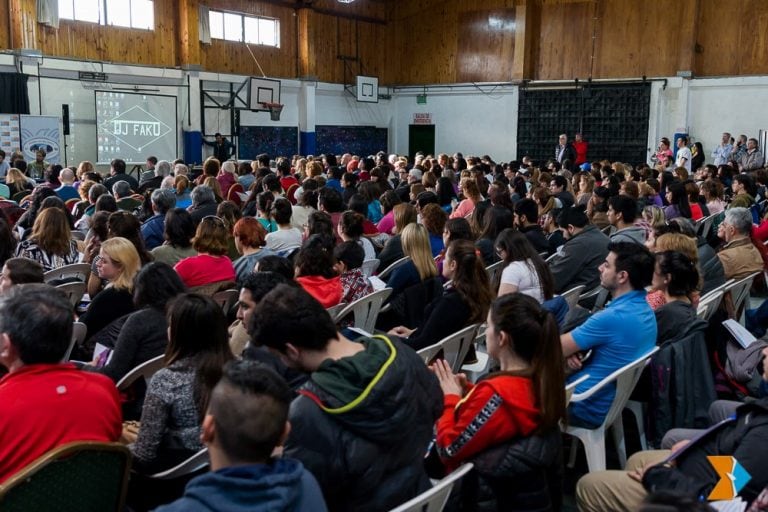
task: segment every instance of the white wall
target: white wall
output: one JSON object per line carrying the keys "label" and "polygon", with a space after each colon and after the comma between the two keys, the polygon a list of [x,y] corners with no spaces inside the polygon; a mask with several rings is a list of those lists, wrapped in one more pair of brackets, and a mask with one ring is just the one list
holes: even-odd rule
{"label": "white wall", "polygon": [[509,161],[515,157],[516,148],[518,88],[513,86],[504,86],[496,87],[480,85],[479,87],[457,86],[453,89],[441,88],[427,89],[427,104],[417,104],[417,95],[425,94],[423,88],[410,88],[394,91],[395,115],[394,133],[390,134],[390,141],[395,144],[389,151],[401,154],[409,154],[408,141],[409,125],[413,123],[413,113],[430,113],[435,127],[435,152],[451,154],[457,151],[467,154],[488,154],[499,160]]}
{"label": "white wall", "polygon": [[[281,80],[281,101],[285,105],[280,121],[271,121],[266,112],[241,112],[241,124],[263,126],[299,126],[301,118],[313,125],[370,125],[389,128],[389,152],[408,154],[408,127],[413,121],[413,113],[430,113],[436,128],[436,153],[490,154],[497,160],[510,160],[516,156],[518,88],[514,85],[458,84],[447,86],[382,88],[379,93],[392,98],[380,98],[379,103],[359,103],[341,84],[313,83],[314,101],[309,103],[304,99],[308,83],[295,80]],[[70,105],[71,134],[67,139],[67,162],[71,165],[83,160],[96,161],[95,103],[93,90],[77,80],[77,71],[100,71],[108,74],[113,87],[149,89],[158,94],[177,96],[178,154],[183,150],[182,130],[201,130],[200,80],[242,83],[247,77],[242,76],[138,66],[122,66],[45,57],[38,68],[29,64],[24,64],[24,72],[30,74],[29,91],[32,114],[60,116],[62,103]],[[768,128],[768,76],[753,77],[698,79],[686,80],[676,77],[652,84],[648,140],[649,151],[653,150],[659,137],[670,137],[683,128],[695,140],[703,143],[707,157],[723,131],[757,137],[760,128]],[[214,113],[206,115],[206,132],[215,133],[217,122],[223,133],[230,131],[228,117]],[[14,57],[0,53],[0,71],[14,71]],[[416,96],[426,93],[426,105],[417,105]],[[312,112],[302,112],[308,105]]]}

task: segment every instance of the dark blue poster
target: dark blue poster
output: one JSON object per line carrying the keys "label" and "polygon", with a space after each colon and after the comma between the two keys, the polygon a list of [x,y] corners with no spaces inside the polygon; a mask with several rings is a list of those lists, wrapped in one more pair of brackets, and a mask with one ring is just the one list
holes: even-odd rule
{"label": "dark blue poster", "polygon": [[253,160],[258,154],[267,153],[273,159],[278,156],[284,156],[289,158],[298,153],[298,127],[290,127],[249,126],[240,126],[238,145],[238,155],[241,160]]}
{"label": "dark blue poster", "polygon": [[379,128],[372,126],[341,126],[320,125],[316,127],[316,146],[318,154],[332,153],[337,154],[349,153],[361,156],[373,155],[380,151],[387,151],[388,145],[388,130],[384,128]]}

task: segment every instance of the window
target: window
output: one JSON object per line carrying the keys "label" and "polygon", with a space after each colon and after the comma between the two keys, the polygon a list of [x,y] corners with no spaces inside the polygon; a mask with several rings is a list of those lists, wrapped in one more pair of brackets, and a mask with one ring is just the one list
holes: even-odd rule
{"label": "window", "polygon": [[109,25],[150,30],[154,29],[154,0],[58,0],[59,18]]}
{"label": "window", "polygon": [[251,44],[279,47],[279,20],[270,18],[258,17],[209,10],[210,33],[211,38],[237,42],[245,42]]}

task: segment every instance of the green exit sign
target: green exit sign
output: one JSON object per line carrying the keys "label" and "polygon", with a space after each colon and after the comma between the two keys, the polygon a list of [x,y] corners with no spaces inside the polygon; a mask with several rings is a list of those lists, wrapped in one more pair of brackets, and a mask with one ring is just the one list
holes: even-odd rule
{"label": "green exit sign", "polygon": [[427,104],[427,96],[425,95],[417,95],[416,100],[417,98],[417,104]]}

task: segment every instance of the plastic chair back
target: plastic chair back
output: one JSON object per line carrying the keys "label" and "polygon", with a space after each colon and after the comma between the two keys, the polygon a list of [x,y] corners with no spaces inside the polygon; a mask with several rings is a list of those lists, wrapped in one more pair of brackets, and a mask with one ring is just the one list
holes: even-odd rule
{"label": "plastic chair back", "polygon": [[73,307],[76,307],[80,302],[86,291],[87,287],[86,282],[70,282],[72,283],[67,283],[56,286],[56,288],[62,291],[66,294],[68,298]]}
{"label": "plastic chair back", "polygon": [[239,291],[236,289],[229,289],[220,291],[213,294],[212,298],[222,309],[225,315],[229,314],[232,308],[237,302],[239,298]]}
{"label": "plastic chair back", "polygon": [[131,455],[127,447],[119,443],[75,442],[54,449],[44,455],[5,482],[0,488],[0,510],[7,512],[23,512],[53,510],[59,512],[114,511],[123,509],[127,488]]}
{"label": "plastic chair back", "polygon": [[365,277],[371,277],[375,273],[378,268],[380,264],[380,260],[376,259],[370,259],[364,261],[361,267],[361,270]]}
{"label": "plastic chair back", "polygon": [[724,291],[726,294],[730,292],[734,313],[737,320],[740,318],[743,308],[749,296],[751,286],[754,279],[760,272],[755,272],[727,286]]}
{"label": "plastic chair back", "polygon": [[77,263],[56,268],[44,273],[43,279],[45,284],[54,280],[73,279],[83,282],[87,282],[91,269],[90,265],[85,263]]}
{"label": "plastic chair back", "polygon": [[650,357],[658,351],[659,347],[654,347],[650,351],[604,378],[604,379],[588,390],[580,394],[573,394],[572,401],[581,401],[590,397],[595,393],[611,383],[616,381],[616,391],[613,402],[602,425],[607,428],[615,422],[624,408]]}
{"label": "plastic chair back", "polygon": [[386,282],[386,278],[397,268],[401,266],[411,259],[410,257],[406,256],[397,260],[391,264],[386,268],[378,274],[378,277]]}
{"label": "plastic chair back", "polygon": [[326,309],[334,323],[338,322],[338,316],[341,311],[347,306],[347,303],[342,302],[334,306],[332,306]]}
{"label": "plastic chair back", "polygon": [[716,289],[706,295],[704,298],[700,299],[697,309],[697,316],[701,319],[707,321],[711,318],[718,309],[724,295],[724,290],[720,289]]}
{"label": "plastic chair back", "polygon": [[578,304],[581,294],[585,287],[585,285],[579,285],[568,290],[562,293],[561,295],[568,305],[570,310]]}
{"label": "plastic chair back", "polygon": [[80,322],[73,322],[73,332],[71,340],[68,348],[66,352],[61,361],[63,362],[67,362],[71,355],[73,349],[75,345],[81,345],[85,339],[87,332],[87,326]]}
{"label": "plastic chair back", "polygon": [[437,482],[433,487],[405,503],[389,511],[391,512],[441,512],[445,506],[455,483],[465,476],[474,466],[470,463],[462,465],[444,478]]}
{"label": "plastic chair back", "polygon": [[454,373],[460,372],[462,364],[469,350],[470,344],[474,342],[476,333],[480,324],[472,324],[451,335],[446,337],[437,343],[417,351],[417,354],[428,364],[442,351],[444,360],[450,365]]}
{"label": "plastic chair back", "polygon": [[577,386],[588,379],[591,376],[588,374],[584,374],[577,379],[570,383],[565,386],[565,405],[567,406],[570,402]]}
{"label": "plastic chair back", "polygon": [[503,271],[505,265],[503,260],[492,264],[486,267],[486,271],[488,275],[490,283],[493,284],[499,272]]}
{"label": "plastic chair back", "polygon": [[354,326],[371,333],[374,332],[377,318],[384,302],[392,292],[392,288],[386,288],[374,292],[349,304],[338,313],[336,320],[341,320],[350,314],[354,314]]}

